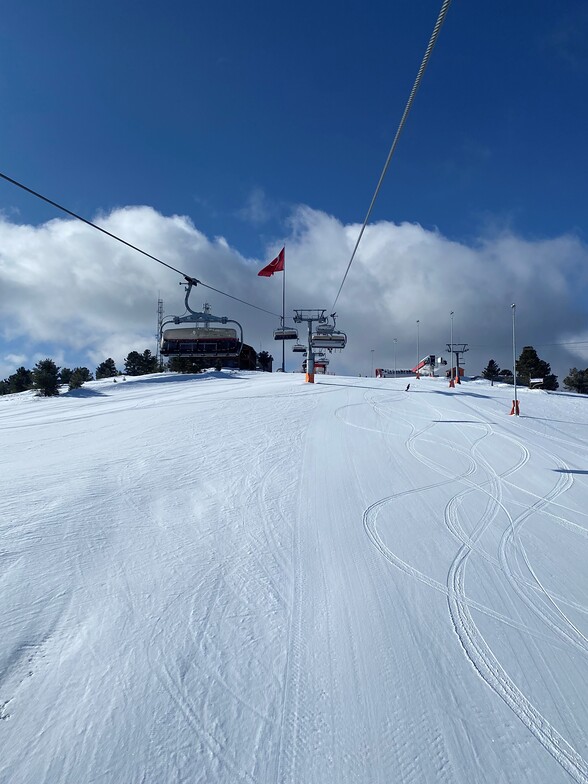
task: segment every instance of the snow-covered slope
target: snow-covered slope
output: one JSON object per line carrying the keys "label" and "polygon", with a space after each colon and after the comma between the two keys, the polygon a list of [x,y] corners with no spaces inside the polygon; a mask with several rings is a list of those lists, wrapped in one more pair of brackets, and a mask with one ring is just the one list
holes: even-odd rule
{"label": "snow-covered slope", "polygon": [[520,390],[521,418],[509,417],[512,389],[471,381],[452,391],[442,379],[413,381],[408,393],[402,380],[326,377],[308,386],[301,375],[224,373],[188,377],[169,375],[90,383],[78,392],[43,400],[28,393],[0,398],[1,467],[0,524],[0,781],[13,784],[218,782],[324,784],[588,782],[588,397]]}

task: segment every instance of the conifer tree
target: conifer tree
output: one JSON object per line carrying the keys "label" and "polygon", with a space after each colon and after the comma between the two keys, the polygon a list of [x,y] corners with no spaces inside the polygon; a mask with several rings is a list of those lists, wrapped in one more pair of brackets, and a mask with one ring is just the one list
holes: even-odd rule
{"label": "conifer tree", "polygon": [[53,360],[49,358],[38,362],[32,372],[33,378],[33,387],[37,390],[39,395],[48,397],[59,395],[59,369]]}
{"label": "conifer tree", "polygon": [[143,372],[142,367],[142,358],[138,351],[131,351],[124,360],[124,374],[131,376],[135,376],[142,375]]}
{"label": "conifer tree", "polygon": [[157,357],[153,355],[149,349],[146,349],[142,355],[142,359],[143,373],[145,374],[154,373],[158,371],[158,362]]}
{"label": "conifer tree", "polygon": [[258,364],[262,371],[268,372],[272,366],[273,356],[266,351],[260,351],[257,356]]}
{"label": "conifer tree", "polygon": [[500,368],[497,364],[494,359],[490,359],[489,363],[483,371],[482,376],[487,379],[493,381],[499,376],[500,372]]}
{"label": "conifer tree", "polygon": [[95,376],[97,380],[103,378],[109,378],[120,375],[112,358],[108,358],[108,359],[102,362],[96,369]]}
{"label": "conifer tree", "polygon": [[89,370],[85,367],[78,367],[71,371],[70,377],[68,382],[69,390],[77,389],[81,387],[86,381],[92,380],[92,375]]}
{"label": "conifer tree", "polygon": [[63,367],[65,368],[61,368],[59,375],[61,385],[62,384],[69,384],[70,379],[73,371],[71,369]]}
{"label": "conifer tree", "polygon": [[17,369],[15,373],[10,375],[7,380],[10,393],[15,393],[24,391],[33,388],[33,375],[31,371],[22,366]]}
{"label": "conifer tree", "polygon": [[516,368],[517,376],[523,384],[529,384],[531,378],[543,378],[542,388],[549,390],[556,390],[559,386],[556,375],[551,374],[551,369],[549,363],[539,358],[535,349],[531,346],[525,346],[516,362]]}
{"label": "conifer tree", "polygon": [[137,351],[131,351],[127,356],[125,360],[125,368],[124,372],[128,375],[133,376],[143,375],[151,373],[157,372],[158,368],[157,359],[148,348],[142,354]]}
{"label": "conifer tree", "polygon": [[168,369],[173,372],[184,373],[198,373],[209,365],[205,365],[205,360],[191,357],[181,357],[175,356],[170,358],[168,364]]}
{"label": "conifer tree", "polygon": [[564,388],[571,391],[583,394],[588,394],[588,368],[584,370],[579,370],[574,367],[570,369],[568,376],[565,377],[563,381]]}

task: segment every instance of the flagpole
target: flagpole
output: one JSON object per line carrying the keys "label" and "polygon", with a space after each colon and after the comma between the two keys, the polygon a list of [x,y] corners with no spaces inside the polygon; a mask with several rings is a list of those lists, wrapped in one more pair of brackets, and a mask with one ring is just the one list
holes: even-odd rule
{"label": "flagpole", "polygon": [[[285,329],[285,281],[286,273],[285,256],[284,252],[284,263],[283,276],[282,299],[282,328]],[[282,343],[282,372],[285,372],[285,341],[283,338]]]}

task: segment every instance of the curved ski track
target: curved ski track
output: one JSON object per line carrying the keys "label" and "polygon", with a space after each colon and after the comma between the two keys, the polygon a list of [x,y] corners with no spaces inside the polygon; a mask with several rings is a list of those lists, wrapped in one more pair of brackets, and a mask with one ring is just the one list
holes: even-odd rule
{"label": "curved ski track", "polygon": [[[506,515],[508,522],[500,542],[499,555],[500,565],[512,588],[554,633],[561,635],[584,653],[588,652],[584,635],[571,623],[538,579],[524,554],[525,561],[536,583],[532,595],[523,589],[530,583],[519,574],[515,575],[507,551],[518,545],[520,552],[525,553],[517,537],[523,524],[533,512],[540,512],[568,489],[574,479],[563,472],[555,485],[548,493],[514,520],[502,502],[502,485],[528,462],[530,454],[526,446],[510,434],[499,433],[489,421],[482,421],[478,411],[461,399],[475,416],[470,425],[484,430],[482,436],[470,446],[470,467],[460,475],[454,476],[442,466],[419,452],[415,444],[438,423],[429,420],[419,431],[407,421],[412,431],[405,443],[406,450],[417,460],[444,477],[439,482],[393,495],[373,503],[364,511],[363,524],[370,541],[386,559],[402,570],[437,590],[443,590],[441,584],[403,561],[387,547],[377,532],[376,519],[383,507],[401,496],[452,483],[465,484],[466,488],[455,494],[446,505],[444,515],[447,528],[462,543],[449,568],[445,590],[451,622],[465,654],[479,675],[508,706],[541,744],[578,784],[588,784],[588,763],[549,722],[514,683],[499,662],[471,616],[470,607],[499,616],[467,598],[465,586],[468,560],[474,551],[496,564],[496,560],[479,548],[478,543],[483,534],[496,521],[499,511]],[[506,437],[520,449],[521,457],[517,463],[499,474],[477,452],[481,440],[493,436]],[[486,498],[486,506],[473,532],[468,536],[459,526],[457,510],[464,495],[480,491]],[[534,601],[537,588],[546,597],[566,623],[564,627],[553,621],[552,617]],[[470,478],[478,470],[483,470],[489,477],[483,482],[475,482]],[[367,402],[382,413],[384,402],[381,397]],[[562,470],[567,467],[561,460],[557,466]],[[403,420],[402,415],[395,414],[396,419]],[[448,448],[457,448],[452,443]]]}

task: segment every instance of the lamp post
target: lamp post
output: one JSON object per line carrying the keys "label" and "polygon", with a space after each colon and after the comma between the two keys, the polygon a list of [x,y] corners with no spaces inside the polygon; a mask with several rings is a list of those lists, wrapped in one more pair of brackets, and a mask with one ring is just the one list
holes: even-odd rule
{"label": "lamp post", "polygon": [[393,339],[394,349],[394,377],[396,378],[397,369],[396,368],[396,354],[397,338],[395,338]]}
{"label": "lamp post", "polygon": [[512,334],[513,356],[513,386],[514,396],[511,414],[518,416],[519,414],[519,407],[517,395],[516,359],[516,342],[515,331],[516,309],[516,304],[511,304],[512,316]]}
{"label": "lamp post", "polygon": [[371,349],[371,377],[373,377],[374,369],[374,349]]}
{"label": "lamp post", "polygon": [[420,362],[420,347],[419,343],[420,333],[420,320],[417,319],[416,323],[417,327],[417,364],[416,362],[417,367],[416,374],[419,375],[418,366]]}
{"label": "lamp post", "polygon": [[454,385],[454,380],[453,375],[454,377],[453,362],[453,323],[454,311],[450,311],[451,330],[451,334],[450,338],[451,344],[450,359],[451,363],[450,370],[450,386],[453,387]]}

